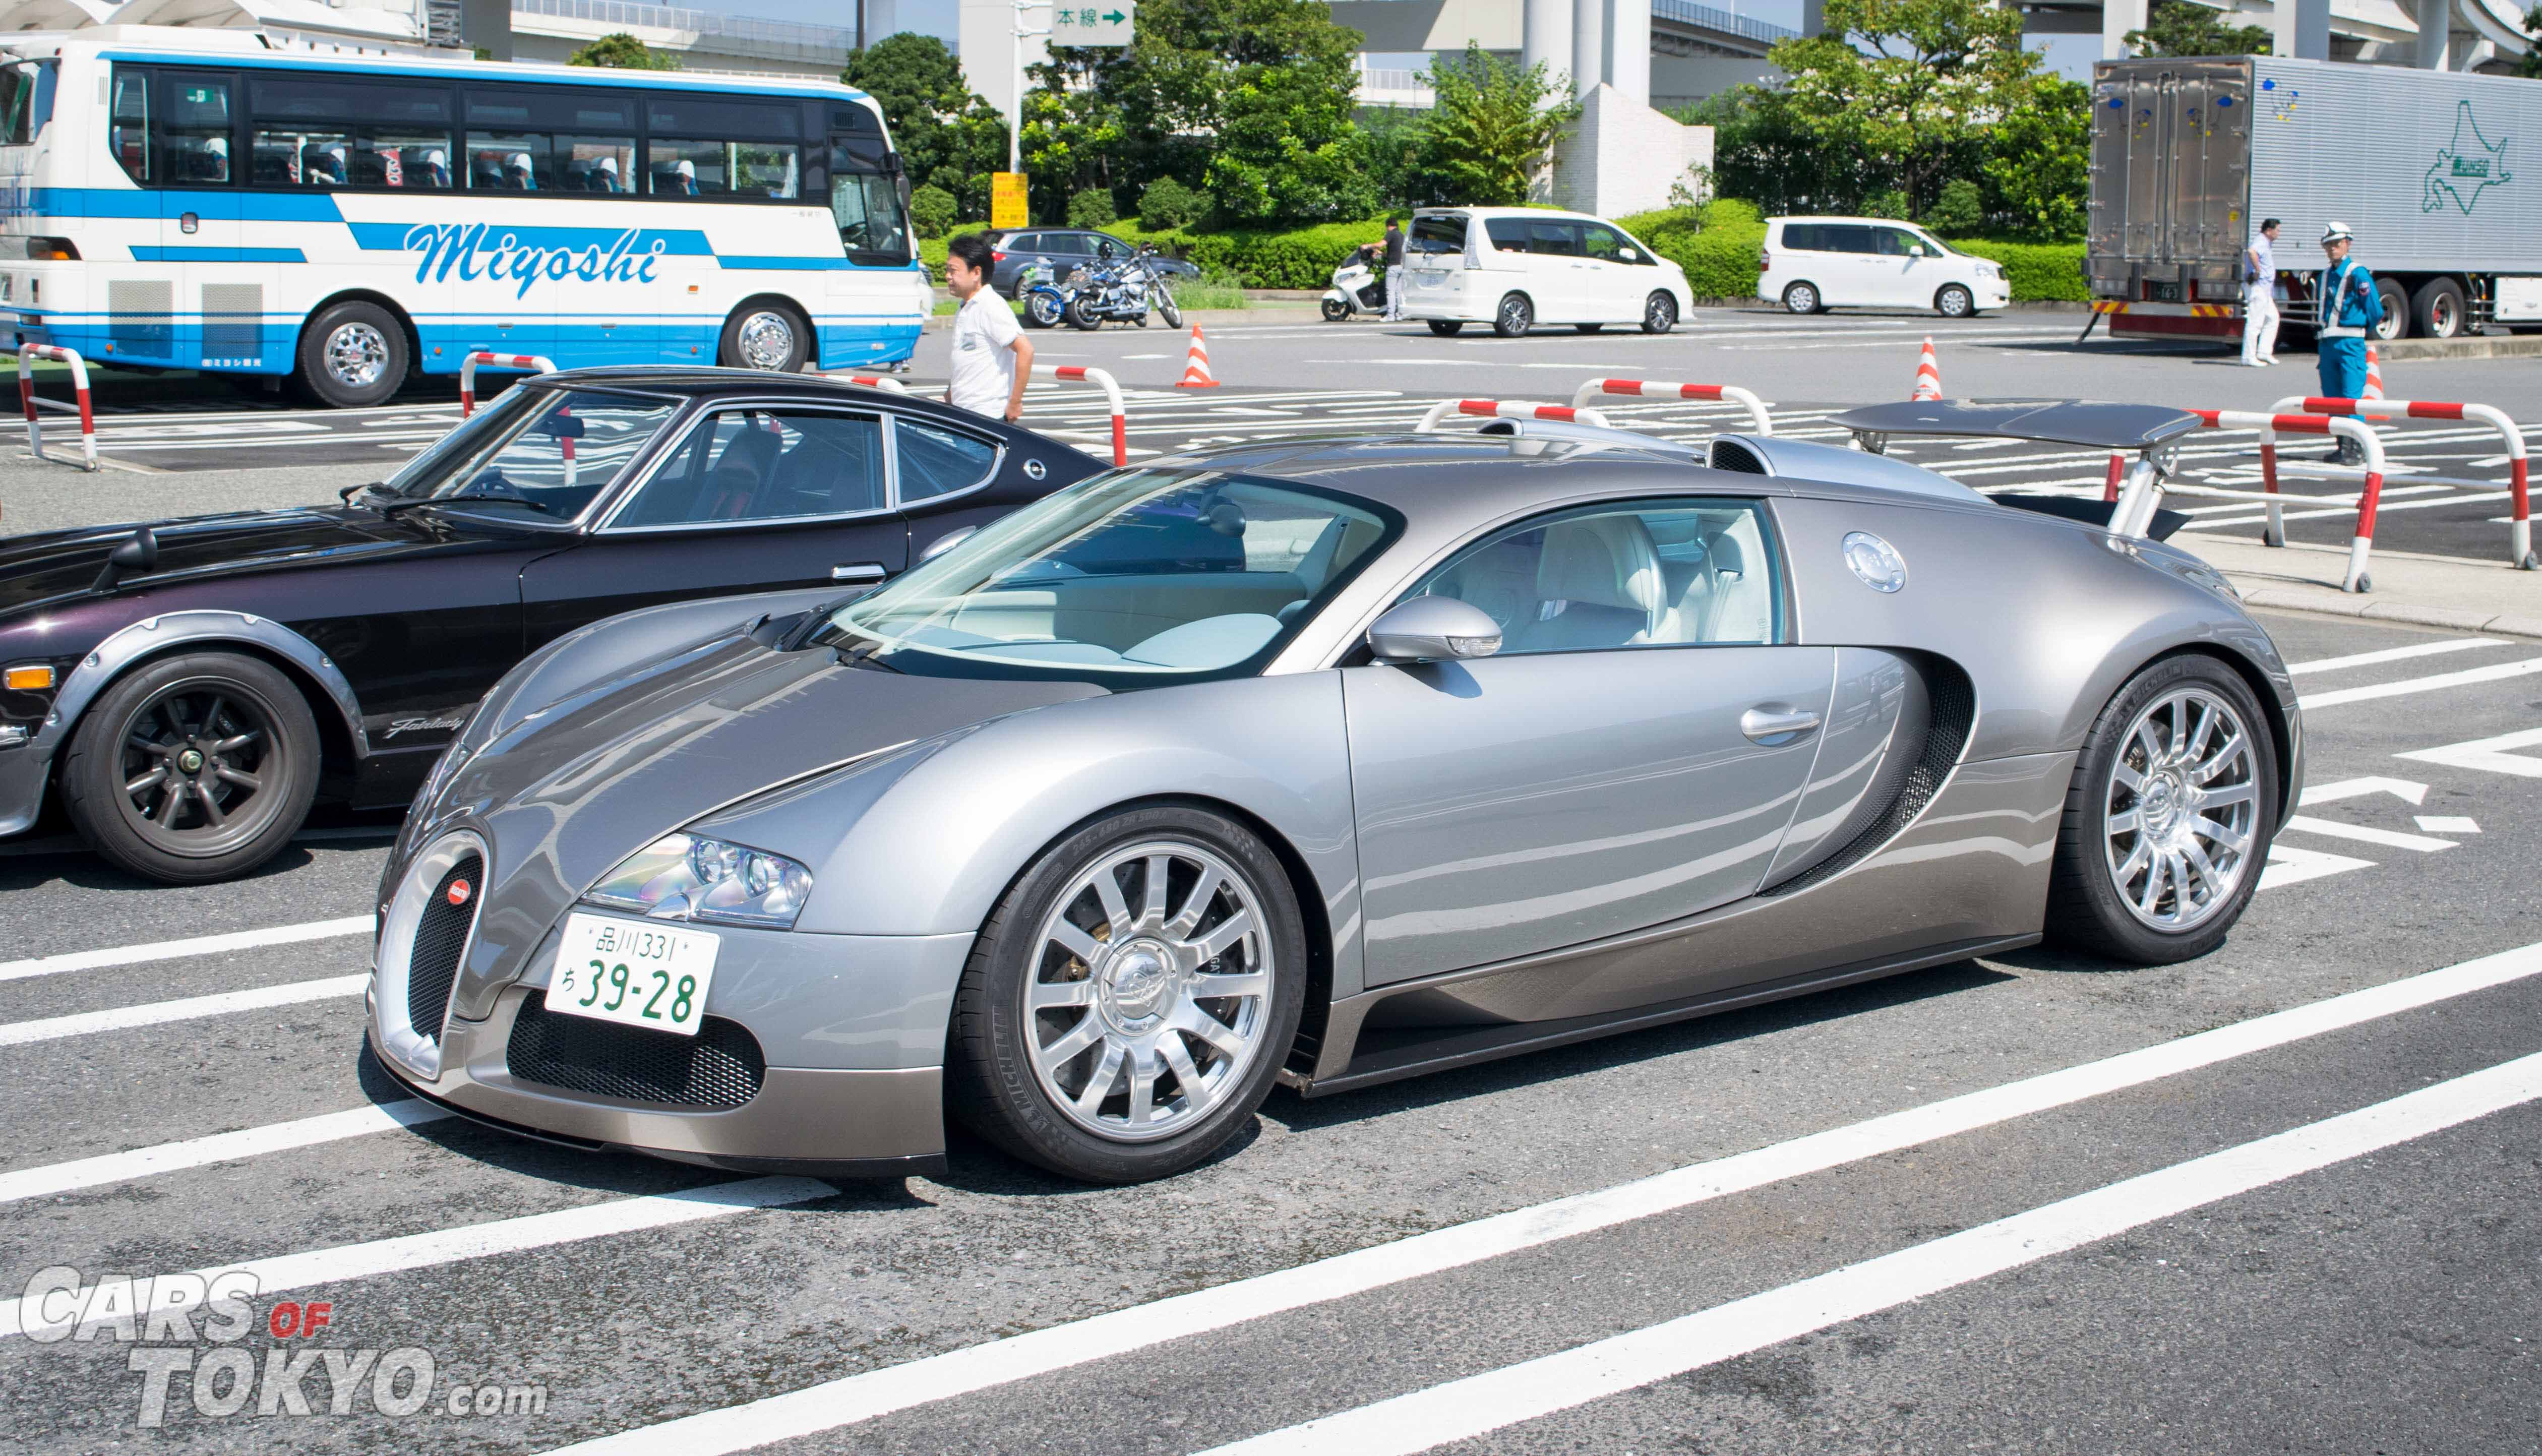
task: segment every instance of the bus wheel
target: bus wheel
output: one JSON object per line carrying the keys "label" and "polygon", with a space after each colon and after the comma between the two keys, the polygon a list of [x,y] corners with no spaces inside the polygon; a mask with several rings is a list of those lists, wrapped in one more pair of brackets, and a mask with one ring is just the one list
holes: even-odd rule
{"label": "bus wheel", "polygon": [[411,363],[406,328],[389,311],[373,303],[355,300],[340,303],[324,311],[302,331],[295,380],[301,392],[318,403],[335,407],[357,407],[382,403],[404,384]]}
{"label": "bus wheel", "polygon": [[788,373],[800,372],[808,356],[812,329],[797,312],[784,304],[761,302],[744,306],[728,320],[719,345],[718,361],[722,366]]}

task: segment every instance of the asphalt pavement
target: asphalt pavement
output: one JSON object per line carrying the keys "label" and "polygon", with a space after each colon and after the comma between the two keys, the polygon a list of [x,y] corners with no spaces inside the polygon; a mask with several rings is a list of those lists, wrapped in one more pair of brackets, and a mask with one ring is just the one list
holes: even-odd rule
{"label": "asphalt pavement", "polygon": [[[2305,692],[2310,790],[2240,928],[2208,958],[2147,971],[2035,950],[1311,1103],[1282,1090],[1227,1154],[1177,1180],[1130,1190],[1075,1188],[960,1140],[947,1178],[864,1186],[746,1178],[521,1141],[408,1103],[362,1053],[360,983],[386,823],[328,825],[237,886],[149,888],[57,841],[0,851],[10,956],[0,967],[0,1380],[12,1443],[31,1450],[548,1450],[982,1452],[1415,1451],[2500,1451],[2532,1449],[2542,1327],[2541,1090],[2542,648],[2363,622],[2268,616]],[[52,1340],[27,1285],[244,1268],[260,1281],[237,1343],[123,1337],[103,1303],[88,1337]],[[421,1409],[383,1416],[368,1371],[393,1368],[391,1410],[430,1362]]]}

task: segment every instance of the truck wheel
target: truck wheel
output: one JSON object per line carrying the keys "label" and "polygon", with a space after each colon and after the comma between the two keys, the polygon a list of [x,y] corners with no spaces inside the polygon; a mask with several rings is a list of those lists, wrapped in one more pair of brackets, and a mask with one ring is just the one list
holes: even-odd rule
{"label": "truck wheel", "polygon": [[2461,287],[2454,279],[2439,277],[2422,285],[2413,296],[2412,312],[2415,328],[2421,335],[2432,338],[2451,338],[2465,331],[2466,324],[2465,296]]}
{"label": "truck wheel", "polygon": [[2381,304],[2381,317],[2368,332],[2379,341],[2389,341],[2406,337],[2409,333],[2410,301],[2408,291],[2396,281],[2387,277],[2375,281]]}

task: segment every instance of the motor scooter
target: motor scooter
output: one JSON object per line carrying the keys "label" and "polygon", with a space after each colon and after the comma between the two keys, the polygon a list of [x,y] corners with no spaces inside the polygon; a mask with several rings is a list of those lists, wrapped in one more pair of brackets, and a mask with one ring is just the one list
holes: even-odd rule
{"label": "motor scooter", "polygon": [[1330,277],[1331,286],[1321,298],[1321,314],[1326,322],[1343,322],[1357,312],[1383,317],[1385,310],[1385,296],[1383,282],[1378,275],[1365,250],[1355,248],[1336,267]]}

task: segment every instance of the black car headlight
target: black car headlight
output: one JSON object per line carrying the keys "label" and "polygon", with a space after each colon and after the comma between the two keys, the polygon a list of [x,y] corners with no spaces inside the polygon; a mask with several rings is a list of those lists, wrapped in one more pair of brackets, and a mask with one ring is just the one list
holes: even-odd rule
{"label": "black car headlight", "polygon": [[812,889],[813,877],[807,867],[787,857],[688,833],[674,833],[629,857],[583,897],[584,904],[639,913],[648,917],[781,929],[791,928]]}

